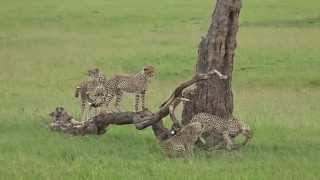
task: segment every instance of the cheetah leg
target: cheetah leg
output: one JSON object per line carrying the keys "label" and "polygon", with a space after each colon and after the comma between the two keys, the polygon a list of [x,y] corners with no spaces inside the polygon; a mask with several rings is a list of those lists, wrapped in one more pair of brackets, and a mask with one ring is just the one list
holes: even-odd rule
{"label": "cheetah leg", "polygon": [[146,91],[143,91],[141,94],[141,103],[142,111],[146,110],[145,103],[145,99]]}
{"label": "cheetah leg", "polygon": [[188,158],[192,156],[193,154],[193,145],[187,145],[185,146],[184,157]]}
{"label": "cheetah leg", "polygon": [[135,96],[135,112],[138,112],[139,110],[139,106],[140,96],[141,95],[137,94]]}
{"label": "cheetah leg", "polygon": [[85,121],[89,120],[91,118],[91,114],[92,108],[90,105],[88,108],[87,114],[86,112],[86,117]]}
{"label": "cheetah leg", "polygon": [[104,95],[103,98],[102,102],[103,102],[101,106],[100,106],[98,110],[99,110],[98,114],[102,112],[107,111],[107,108],[105,106],[107,97]]}
{"label": "cheetah leg", "polygon": [[122,91],[118,91],[116,94],[116,98],[115,107],[118,112],[121,112],[120,103],[122,99],[123,93]]}
{"label": "cheetah leg", "polygon": [[224,131],[223,134],[223,138],[226,145],[226,149],[228,150],[232,150],[233,146],[233,143],[229,135],[229,132],[228,131]]}
{"label": "cheetah leg", "polygon": [[209,150],[220,150],[224,148],[225,146],[225,142],[223,141],[224,142],[220,142],[213,147],[209,148]]}
{"label": "cheetah leg", "polygon": [[247,133],[241,133],[242,135],[245,139],[243,143],[242,142],[242,146],[245,146],[248,142],[249,144],[250,139],[251,141],[252,136],[251,132]]}
{"label": "cheetah leg", "polygon": [[81,105],[81,120],[84,121],[85,117],[86,103],[83,101],[82,100],[80,107]]}
{"label": "cheetah leg", "polygon": [[243,146],[239,144],[238,144],[234,144],[232,148],[234,150],[238,150]]}
{"label": "cheetah leg", "polygon": [[110,94],[108,94],[105,100],[106,111],[109,111],[109,105],[114,97],[114,93]]}
{"label": "cheetah leg", "polygon": [[100,107],[96,107],[95,109],[94,116],[95,116],[100,113]]}

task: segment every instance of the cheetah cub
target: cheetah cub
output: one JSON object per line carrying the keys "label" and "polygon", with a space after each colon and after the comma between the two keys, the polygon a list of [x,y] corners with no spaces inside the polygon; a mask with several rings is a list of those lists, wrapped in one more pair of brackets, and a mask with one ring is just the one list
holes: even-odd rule
{"label": "cheetah cub", "polygon": [[245,137],[245,141],[243,143],[245,146],[252,137],[252,135],[250,127],[245,123],[235,118],[228,119],[224,119],[218,116],[212,114],[206,113],[198,113],[192,118],[191,123],[198,122],[202,124],[203,128],[203,133],[205,133],[217,139],[221,139],[221,142],[215,145],[216,146],[211,148],[216,149],[225,148],[228,150],[235,148],[234,139],[240,134],[241,134]]}
{"label": "cheetah cub", "polygon": [[120,104],[120,103],[122,99],[123,93],[134,93],[135,95],[135,111],[137,112],[139,111],[140,97],[141,99],[141,106],[142,110],[145,110],[145,98],[146,92],[148,89],[148,85],[150,82],[155,73],[155,68],[152,66],[148,65],[143,68],[143,70],[136,74],[131,76],[117,75],[105,82],[105,88],[107,92],[106,94],[107,94],[105,102],[107,109],[114,96],[116,97],[115,103],[115,107],[117,111],[121,111]]}
{"label": "cheetah cub", "polygon": [[166,156],[170,158],[185,157],[191,156],[193,152],[194,146],[196,142],[202,134],[203,130],[201,123],[197,122],[193,122],[185,126],[175,134],[175,135],[161,143],[162,150],[163,150]]}
{"label": "cheetah cub", "polygon": [[[80,103],[81,109],[81,120],[83,121],[88,119],[91,113],[92,108],[91,104],[93,103],[102,102],[104,98],[103,94],[105,90],[104,89],[104,83],[106,79],[105,75],[97,68],[88,71],[89,80],[82,81],[76,88],[75,95],[76,98],[80,98],[81,104]],[[96,115],[98,109],[96,107],[95,109],[95,113]]]}

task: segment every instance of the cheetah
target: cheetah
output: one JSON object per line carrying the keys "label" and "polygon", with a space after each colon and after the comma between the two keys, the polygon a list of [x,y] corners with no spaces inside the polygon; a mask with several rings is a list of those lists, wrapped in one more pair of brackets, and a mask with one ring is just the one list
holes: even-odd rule
{"label": "cheetah", "polygon": [[52,112],[48,115],[52,118],[52,122],[56,123],[63,122],[67,122],[72,121],[70,120],[74,118],[68,114],[63,107],[58,107],[55,109],[56,110]]}
{"label": "cheetah", "polygon": [[[137,112],[139,111],[139,107],[140,99],[141,97],[141,104],[142,110],[145,110],[145,98],[146,92],[148,89],[148,85],[150,82],[155,73],[155,68],[152,66],[148,65],[143,68],[143,70],[136,74],[132,76],[117,75],[107,81],[106,81],[104,85],[107,92],[105,93],[106,97],[105,98],[105,102],[104,102],[107,108],[114,97],[115,96],[116,96],[115,105],[116,111],[121,112],[120,104],[124,92],[129,93],[135,93],[135,111]],[[99,106],[99,104],[95,103],[97,104],[93,104],[93,106]]]}
{"label": "cheetah", "polygon": [[201,135],[203,131],[203,129],[201,123],[197,122],[193,122],[188,124],[178,131],[175,135],[164,141],[161,144],[162,149],[167,157],[171,158],[188,157],[192,155],[195,143]]}
{"label": "cheetah", "polygon": [[82,124],[84,123],[75,120],[63,107],[57,107],[55,110],[48,115],[52,118],[52,123],[50,124],[50,128],[53,130],[58,131],[62,131],[66,132],[67,131],[71,128],[84,125]]}
{"label": "cheetah", "polygon": [[225,119],[215,115],[207,113],[198,113],[192,118],[191,123],[198,122],[202,123],[203,129],[203,134],[206,134],[213,137],[214,138],[219,142],[215,144],[215,147],[210,147],[214,149],[226,148],[227,150],[231,150],[237,147],[234,144],[234,139],[240,134],[242,134],[245,138],[244,143],[243,141],[242,145],[246,145],[252,137],[251,129],[250,128],[247,124],[240,120],[235,118],[227,119]]}
{"label": "cheetah", "polygon": [[[94,103],[102,102],[104,98],[104,94],[105,90],[104,89],[104,85],[103,85],[106,80],[106,78],[104,74],[97,68],[88,71],[89,80],[83,81],[76,87],[75,96],[76,98],[80,98],[81,104],[81,120],[83,121],[88,119],[91,113],[92,108],[91,104]],[[98,108],[99,107],[95,107],[95,115],[97,114]]]}
{"label": "cheetah", "polygon": [[62,107],[57,107],[54,112],[53,110],[49,115],[52,119],[52,120],[49,126],[51,130],[70,134],[75,135],[95,134],[97,134],[98,130],[98,129],[94,121],[90,121],[80,122],[76,120]]}

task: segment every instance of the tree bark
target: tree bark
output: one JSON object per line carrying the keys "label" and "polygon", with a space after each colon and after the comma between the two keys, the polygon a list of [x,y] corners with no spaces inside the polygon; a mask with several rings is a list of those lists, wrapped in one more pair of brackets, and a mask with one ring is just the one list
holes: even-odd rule
{"label": "tree bark", "polygon": [[206,81],[202,81],[197,83],[193,91],[186,93],[185,97],[191,100],[189,102],[185,102],[182,115],[182,124],[188,124],[194,115],[201,112],[206,112],[220,116],[224,118],[229,118],[233,112],[233,95],[231,87],[232,75],[235,51],[237,43],[236,40],[239,24],[239,17],[241,6],[241,0],[217,0],[215,8],[212,17],[212,22],[207,33],[206,37],[202,37],[201,41],[198,48],[198,58],[196,68],[196,73],[206,73],[214,69],[217,70],[223,74],[228,76],[228,80],[221,80],[216,76]]}

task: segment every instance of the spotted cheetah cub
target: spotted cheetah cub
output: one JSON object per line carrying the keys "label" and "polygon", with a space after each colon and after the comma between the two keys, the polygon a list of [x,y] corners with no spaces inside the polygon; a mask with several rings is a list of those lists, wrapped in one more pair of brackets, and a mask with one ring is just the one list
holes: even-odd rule
{"label": "spotted cheetah cub", "polygon": [[105,102],[107,109],[114,96],[116,96],[115,105],[115,107],[117,111],[121,111],[120,104],[124,92],[129,93],[134,93],[135,95],[135,111],[137,112],[139,111],[139,107],[140,99],[141,97],[141,104],[142,110],[145,110],[145,98],[146,92],[148,89],[148,84],[149,84],[152,77],[154,76],[155,72],[155,68],[152,66],[148,65],[143,68],[143,70],[136,74],[131,76],[117,75],[105,82],[105,88],[107,92],[106,102]]}
{"label": "spotted cheetah cub", "polygon": [[185,157],[191,156],[193,152],[194,146],[196,142],[201,135],[203,129],[201,123],[197,122],[193,122],[185,126],[175,134],[175,135],[161,143],[162,150],[163,150],[166,156],[170,158]]}
{"label": "spotted cheetah cub", "polygon": [[[88,71],[89,80],[82,81],[76,88],[75,95],[76,98],[80,98],[81,104],[81,120],[87,120],[89,117],[91,113],[92,108],[90,105],[93,103],[102,102],[104,98],[104,83],[106,79],[105,75],[97,68]],[[95,114],[97,113],[97,108],[95,108],[96,113]]]}
{"label": "spotted cheetah cub", "polygon": [[252,137],[252,135],[250,127],[245,123],[235,118],[229,119],[224,119],[218,116],[207,113],[198,113],[192,118],[191,123],[198,122],[202,123],[203,129],[203,133],[206,133],[217,139],[221,139],[222,141],[215,146],[214,149],[218,149],[222,147],[227,149],[228,150],[235,148],[234,139],[240,134],[242,134],[245,138],[245,142],[244,140],[243,145],[247,144],[248,142]]}
{"label": "spotted cheetah cub", "polygon": [[59,131],[66,132],[72,128],[74,127],[78,127],[83,125],[83,123],[75,120],[63,107],[57,107],[54,111],[49,114],[52,119],[52,121],[50,124],[50,129],[55,131]]}

